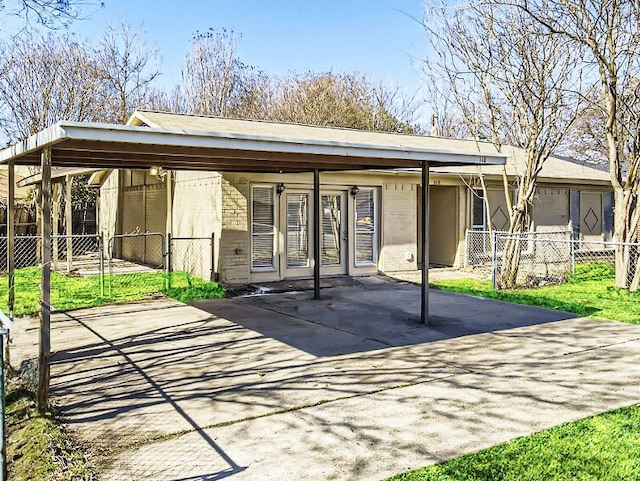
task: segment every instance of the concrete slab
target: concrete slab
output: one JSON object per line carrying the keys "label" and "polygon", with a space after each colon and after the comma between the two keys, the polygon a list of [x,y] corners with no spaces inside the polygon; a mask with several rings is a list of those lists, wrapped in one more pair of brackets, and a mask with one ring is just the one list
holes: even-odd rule
{"label": "concrete slab", "polygon": [[[52,394],[70,429],[98,449],[105,467],[102,479],[156,479],[161,480],[232,479],[377,479],[462,454],[566,421],[640,401],[640,326],[574,317],[569,314],[434,291],[430,299],[434,323],[425,327],[418,320],[420,293],[415,285],[379,282],[323,290],[321,301],[312,301],[306,292],[198,302],[191,306],[165,301],[82,310],[53,316]],[[17,321],[12,358],[14,364],[35,354],[37,322]]]}

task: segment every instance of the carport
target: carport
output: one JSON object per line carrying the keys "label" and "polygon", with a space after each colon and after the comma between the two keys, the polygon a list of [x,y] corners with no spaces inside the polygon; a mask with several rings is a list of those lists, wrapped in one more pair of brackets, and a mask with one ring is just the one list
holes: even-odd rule
{"label": "carport", "polygon": [[[428,293],[428,221],[429,217],[428,200],[429,166],[504,164],[506,155],[493,153],[448,151],[431,147],[426,137],[303,126],[297,126],[294,136],[291,129],[279,130],[276,122],[235,121],[237,128],[231,131],[207,132],[92,123],[60,122],[0,152],[0,164],[7,164],[9,181],[8,252],[9,306],[12,317],[14,278],[14,165],[41,166],[41,176],[39,203],[41,211],[42,258],[38,408],[42,413],[46,408],[48,395],[50,350],[50,275],[52,224],[51,219],[52,167],[108,169],[147,169],[158,167],[168,170],[182,170],[267,173],[272,172],[286,173],[313,172],[314,223],[313,228],[315,259],[319,259],[321,173],[331,171],[354,171],[371,169],[420,168],[422,172],[421,193],[421,233],[419,250],[423,261],[420,317],[426,325],[429,318]],[[320,262],[315,262],[313,267],[314,277],[314,299],[320,299]]]}

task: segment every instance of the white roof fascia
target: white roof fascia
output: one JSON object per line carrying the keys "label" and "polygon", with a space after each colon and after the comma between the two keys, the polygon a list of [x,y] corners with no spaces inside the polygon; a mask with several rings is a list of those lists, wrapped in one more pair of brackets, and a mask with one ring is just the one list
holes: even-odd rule
{"label": "white roof fascia", "polygon": [[10,159],[66,140],[75,140],[184,147],[257,151],[263,152],[375,158],[441,162],[452,162],[472,164],[502,165],[509,155],[496,153],[453,151],[423,148],[315,140],[282,138],[249,135],[164,129],[106,124],[74,122],[60,122],[30,137],[24,141],[0,152],[0,164]]}

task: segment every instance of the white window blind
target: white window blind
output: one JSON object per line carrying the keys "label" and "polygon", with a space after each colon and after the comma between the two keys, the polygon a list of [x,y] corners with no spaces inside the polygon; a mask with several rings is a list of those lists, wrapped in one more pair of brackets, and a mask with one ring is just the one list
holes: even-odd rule
{"label": "white window blind", "polygon": [[307,194],[287,194],[287,267],[307,267],[309,264],[309,241],[308,237],[309,225],[308,218],[309,200]]}
{"label": "white window blind", "polygon": [[377,250],[376,237],[375,191],[372,189],[360,189],[355,198],[355,232],[356,236],[355,243],[355,261],[356,265],[372,265],[376,263],[376,254]]}
{"label": "white window blind", "polygon": [[273,186],[253,186],[252,191],[252,211],[251,268],[259,270],[264,269],[275,269],[275,194]]}

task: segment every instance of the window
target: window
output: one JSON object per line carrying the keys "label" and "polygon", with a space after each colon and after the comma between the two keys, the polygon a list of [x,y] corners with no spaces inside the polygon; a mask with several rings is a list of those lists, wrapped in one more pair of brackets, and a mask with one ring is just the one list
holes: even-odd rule
{"label": "window", "polygon": [[473,229],[484,230],[486,225],[485,218],[485,206],[483,190],[481,189],[474,189],[472,193],[473,193],[473,198],[472,223]]}
{"label": "window", "polygon": [[309,227],[308,215],[309,207],[309,199],[308,194],[304,193],[298,194],[286,194],[287,210],[287,268],[304,267],[309,267],[309,241],[308,237]]}
{"label": "window", "polygon": [[375,190],[361,188],[355,197],[355,254],[355,263],[357,266],[364,265],[376,265],[376,260],[377,250],[375,200]]}
{"label": "window", "polygon": [[275,269],[275,236],[276,232],[275,223],[275,190],[273,186],[252,186],[252,193],[251,256],[251,266],[252,270],[270,270]]}

